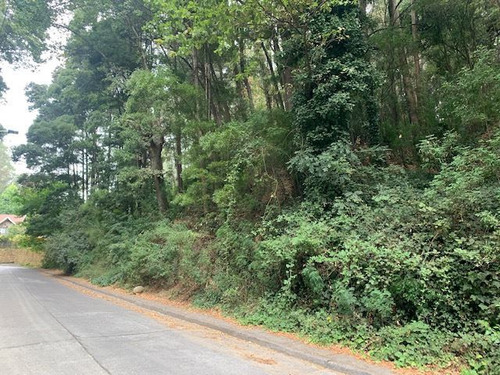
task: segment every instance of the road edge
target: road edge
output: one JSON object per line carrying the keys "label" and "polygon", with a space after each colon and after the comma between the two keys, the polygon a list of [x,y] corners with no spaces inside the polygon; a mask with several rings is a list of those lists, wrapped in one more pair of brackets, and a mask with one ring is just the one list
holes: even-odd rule
{"label": "road edge", "polygon": [[239,326],[212,316],[152,301],[133,295],[124,295],[120,293],[115,293],[108,290],[79,281],[67,276],[51,274],[43,270],[39,270],[47,276],[58,278],[72,284],[100,294],[121,300],[150,311],[222,332],[236,338],[251,342],[286,355],[300,359],[346,375],[389,375],[395,373],[387,368],[371,364],[346,354],[336,354],[324,349],[311,347],[304,343],[284,337],[274,335],[259,327],[249,327],[244,330]]}

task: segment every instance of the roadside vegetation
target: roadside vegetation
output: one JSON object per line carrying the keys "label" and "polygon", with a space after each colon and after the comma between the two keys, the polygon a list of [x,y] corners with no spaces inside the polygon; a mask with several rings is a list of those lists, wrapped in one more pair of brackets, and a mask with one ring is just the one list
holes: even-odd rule
{"label": "roadside vegetation", "polygon": [[340,343],[403,367],[463,368],[462,374],[499,374],[500,365],[500,7],[497,0],[309,1],[248,0],[235,2],[175,0],[117,1],[72,0],[64,3],[73,17],[68,27],[72,32],[64,49],[66,60],[49,86],[29,85],[27,95],[38,115],[28,133],[27,143],[14,149],[14,159],[24,159],[33,173],[19,177],[17,185],[0,192],[0,205],[15,204],[15,211],[29,216],[24,239],[45,251],[45,267],[58,267],[102,285],[146,286],[164,289],[199,306],[220,309],[249,324],[262,324],[272,329],[302,334],[319,343]]}

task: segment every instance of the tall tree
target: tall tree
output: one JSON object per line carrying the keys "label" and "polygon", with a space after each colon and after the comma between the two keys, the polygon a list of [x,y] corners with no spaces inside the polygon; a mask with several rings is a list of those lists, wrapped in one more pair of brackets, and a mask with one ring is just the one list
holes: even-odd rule
{"label": "tall tree", "polygon": [[284,44],[283,53],[286,65],[291,66],[294,79],[293,112],[295,116],[295,121],[306,143],[320,153],[342,136],[347,135],[355,142],[369,143],[377,141],[378,125],[374,93],[375,85],[375,75],[367,58],[368,48],[365,42],[359,17],[359,4],[354,1],[325,1],[313,8],[298,7],[288,15],[288,22],[293,26]]}
{"label": "tall tree", "polygon": [[[164,215],[168,207],[162,154],[164,149],[167,134],[173,133],[172,114],[174,110],[171,90],[174,82],[172,76],[165,70],[154,72],[147,70],[138,70],[131,77],[128,84],[130,96],[127,102],[124,120],[124,126],[130,130],[129,135],[134,133],[139,137],[138,142],[146,148],[149,161],[149,170],[154,182],[156,195],[159,211]],[[139,152],[144,151],[139,148]]]}
{"label": "tall tree", "polygon": [[[0,0],[0,61],[5,61],[9,63],[18,63],[25,62],[30,59],[40,63],[42,52],[46,49],[47,29],[51,26],[54,15],[53,1],[39,0],[26,1],[24,0]],[[4,81],[0,75],[0,95],[6,88]]]}

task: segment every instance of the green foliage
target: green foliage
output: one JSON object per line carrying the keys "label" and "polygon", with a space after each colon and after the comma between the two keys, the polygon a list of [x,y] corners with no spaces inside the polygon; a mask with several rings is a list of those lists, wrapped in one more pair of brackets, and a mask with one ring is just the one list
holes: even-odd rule
{"label": "green foliage", "polygon": [[372,346],[371,353],[377,358],[395,362],[397,366],[406,367],[419,367],[425,365],[436,364],[447,365],[452,357],[450,353],[443,353],[443,348],[447,347],[449,342],[449,337],[442,333],[433,329],[423,322],[412,322],[400,327],[386,327],[378,332],[379,338]]}
{"label": "green foliage", "polygon": [[445,75],[450,73],[454,74],[464,67],[473,68],[475,61],[474,52],[478,49],[490,49],[494,47],[495,39],[493,35],[499,27],[500,15],[498,8],[493,2],[477,0],[467,1],[461,0],[457,1],[443,0],[423,0],[416,4],[417,12],[421,13],[420,30],[424,44],[429,47],[423,50],[426,58],[435,66],[438,73]]}
{"label": "green foliage", "polygon": [[[308,146],[312,147],[315,152],[322,152],[346,133],[353,139],[360,137],[365,141],[375,142],[377,138],[376,106],[373,101],[373,91],[375,87],[374,72],[366,59],[367,47],[364,43],[359,16],[358,4],[353,1],[326,1],[313,12],[302,14],[296,18],[301,21],[297,28],[292,30],[284,43],[283,57],[289,66],[294,68],[295,89],[293,99],[294,122],[300,130],[303,138]],[[366,116],[358,115],[366,112]]]}
{"label": "green foliage", "polygon": [[[471,315],[497,325],[498,321],[498,257],[494,244],[499,240],[496,213],[499,207],[498,194],[497,162],[499,154],[498,135],[474,150],[465,149],[445,165],[427,189],[420,191],[408,184],[392,187],[386,183],[379,186],[377,194],[347,193],[333,201],[334,215],[322,213],[321,209],[304,207],[281,216],[270,224],[270,237],[261,242],[259,248],[265,262],[261,263],[263,275],[275,275],[274,283],[279,282],[288,294],[291,290],[297,297],[301,297],[299,291],[309,296],[319,295],[315,287],[306,292],[311,283],[310,276],[305,279],[314,265],[325,285],[323,291],[326,295],[323,305],[338,310],[339,315],[352,319],[368,319],[375,327],[398,321],[410,322],[416,319],[452,330],[469,329],[474,323],[464,318]],[[390,168],[382,172],[390,180]],[[397,171],[393,178],[405,178]]]}
{"label": "green foliage", "polygon": [[28,144],[15,147],[14,153],[14,160],[18,160],[22,157],[25,158],[27,166],[33,168],[38,167],[42,172],[51,173],[57,173],[66,172],[70,165],[76,162],[77,158],[74,142],[76,137],[77,129],[71,116],[70,115],[60,116],[50,122],[44,121],[38,121],[31,126],[27,134]]}
{"label": "green foliage", "polygon": [[[54,14],[54,9],[50,6],[50,2],[42,0],[34,0],[30,1],[22,0],[18,0],[8,1],[4,0],[0,2],[0,21],[2,26],[0,29],[0,60],[10,63],[26,63],[30,58],[36,62],[40,62],[42,53],[46,48],[46,33],[51,24]],[[0,97],[6,87],[2,78],[0,76]]]}
{"label": "green foliage", "polygon": [[22,206],[20,212],[24,215],[28,215],[27,226],[27,234],[37,237],[49,235],[61,229],[64,222],[59,216],[64,210],[79,205],[81,202],[76,192],[69,187],[68,184],[61,182],[54,182],[38,175],[20,177],[20,183],[28,186],[21,188],[20,199]]}
{"label": "green foliage", "polygon": [[240,217],[251,218],[261,213],[271,204],[280,204],[293,194],[293,182],[284,166],[293,149],[289,141],[291,130],[289,117],[280,111],[255,113],[245,122],[232,122],[212,130],[199,139],[199,145],[193,148],[188,160],[192,162],[183,173],[187,186],[186,193],[177,198],[179,204],[199,212],[208,206],[218,211],[224,220]]}
{"label": "green foliage", "polygon": [[8,214],[12,214],[19,215],[22,209],[22,199],[19,186],[15,184],[9,184],[0,194],[0,213]]}
{"label": "green foliage", "polygon": [[454,132],[447,132],[443,137],[439,138],[433,135],[427,137],[419,143],[419,150],[422,161],[422,166],[428,169],[438,171],[442,165],[451,161],[456,154],[460,151],[462,147],[460,144],[460,138],[458,134]]}
{"label": "green foliage", "polygon": [[60,219],[67,223],[71,223],[64,232],[60,232],[53,235],[48,239],[45,248],[44,266],[49,267],[57,267],[62,268],[68,274],[72,274],[78,271],[86,256],[88,256],[92,248],[91,239],[88,234],[81,230],[79,225],[82,221],[77,211],[63,213]]}
{"label": "green foliage", "polygon": [[475,135],[489,132],[500,123],[500,64],[498,60],[497,51],[492,49],[479,48],[471,58],[475,61],[473,67],[463,68],[449,81],[442,86],[442,102],[439,114],[455,129],[470,139]]}
{"label": "green foliage", "polygon": [[128,265],[128,271],[127,278],[130,282],[150,284],[160,286],[172,286],[178,284],[186,286],[197,285],[203,281],[203,269],[198,268],[198,256],[199,250],[196,246],[197,236],[182,225],[172,225],[167,222],[159,222],[154,228],[138,236],[130,250],[130,261]]}
{"label": "green foliage", "polygon": [[452,345],[455,352],[460,355],[465,356],[470,366],[470,370],[465,371],[464,374],[470,375],[483,374],[497,374],[500,370],[500,329],[498,327],[492,327],[485,321],[478,321],[478,331],[471,333],[467,333],[461,334],[457,340]]}
{"label": "green foliage", "polygon": [[[423,151],[439,169],[430,183],[414,182],[410,174],[400,168],[367,166],[360,162],[352,163],[343,188],[329,197],[328,205],[310,200],[284,210],[277,216],[271,215],[259,225],[239,219],[228,220],[217,230],[215,238],[202,237],[183,225],[164,222],[134,228],[134,224],[100,216],[97,206],[90,205],[93,219],[100,221],[79,235],[68,229],[47,248],[69,265],[74,260],[80,266],[72,266],[91,276],[96,283],[148,283],[156,286],[183,288],[198,305],[207,307],[217,305],[229,310],[236,309],[247,323],[264,324],[274,329],[299,332],[319,342],[342,342],[361,350],[369,350],[374,356],[394,361],[401,366],[449,365],[458,355],[468,360],[472,370],[482,373],[494,372],[498,363],[494,348],[497,344],[500,274],[497,250],[499,198],[497,193],[500,152],[500,133],[495,133],[476,148],[466,148],[455,144],[459,140],[451,136],[442,143],[431,139],[423,145]],[[233,152],[221,147],[228,143],[214,136],[206,138],[213,150]],[[86,246],[68,252],[55,244],[68,244],[70,239]],[[238,128],[227,127],[225,137],[234,136]],[[103,227],[113,229],[96,237],[90,229],[102,231]],[[250,308],[241,308],[242,300]],[[93,244],[91,238],[102,238]]]}
{"label": "green foliage", "polygon": [[378,147],[366,148],[355,150],[351,144],[345,140],[340,140],[333,143],[325,150],[319,153],[310,148],[298,151],[289,162],[289,167],[294,171],[301,175],[305,192],[308,199],[318,202],[325,206],[330,205],[333,199],[345,193],[351,193],[357,191],[357,186],[362,185],[366,188],[366,181],[376,182],[382,175],[376,173],[375,169],[362,165],[368,162],[375,163],[383,161],[386,149]]}

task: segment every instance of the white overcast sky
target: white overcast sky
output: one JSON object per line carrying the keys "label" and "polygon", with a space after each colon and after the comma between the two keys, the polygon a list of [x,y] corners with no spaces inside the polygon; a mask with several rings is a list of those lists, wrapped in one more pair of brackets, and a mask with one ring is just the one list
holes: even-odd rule
{"label": "white overcast sky", "polygon": [[[18,131],[19,135],[13,134],[9,134],[4,137],[3,143],[11,149],[15,146],[26,143],[26,134],[29,128],[36,116],[36,111],[30,111],[25,93],[25,89],[28,84],[32,82],[40,84],[49,84],[52,79],[52,74],[55,69],[62,64],[63,59],[60,55],[63,49],[54,46],[62,46],[69,36],[68,33],[60,29],[51,28],[48,32],[52,52],[45,53],[45,62],[41,64],[36,65],[31,62],[30,67],[14,67],[4,62],[0,62],[1,74],[8,88],[8,90],[0,101],[0,123],[4,128]],[[16,172],[19,174],[27,172],[24,162],[15,163]],[[59,23],[68,23],[71,17],[68,15],[62,15]]]}
{"label": "white overcast sky", "polygon": [[[9,90],[3,96],[3,100],[0,101],[0,123],[4,128],[18,131],[19,135],[11,134],[5,136],[3,142],[10,148],[22,144],[26,142],[26,133],[36,116],[36,112],[30,111],[29,106],[25,94],[25,88],[31,82],[35,82],[41,84],[49,84],[51,81],[52,73],[59,64],[57,60],[53,59],[39,65],[29,68],[15,68],[6,64],[0,64],[1,70],[1,74]],[[25,167],[23,163],[17,163],[16,170],[19,174],[26,171]]]}

